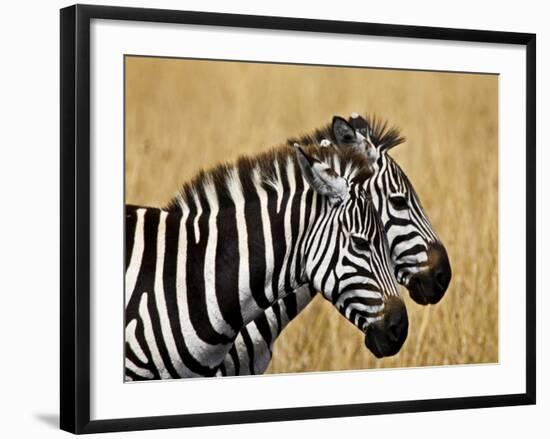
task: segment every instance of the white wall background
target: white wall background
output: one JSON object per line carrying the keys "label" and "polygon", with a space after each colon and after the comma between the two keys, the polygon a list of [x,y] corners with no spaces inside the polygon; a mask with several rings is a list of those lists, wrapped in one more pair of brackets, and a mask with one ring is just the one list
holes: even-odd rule
{"label": "white wall background", "polygon": [[[58,9],[71,3],[56,0],[47,2],[32,1],[4,3],[1,16],[0,61],[0,142],[2,153],[0,164],[1,213],[0,218],[0,261],[2,285],[0,300],[0,431],[4,437],[54,437],[66,434],[58,430],[58,375],[59,193],[59,18]],[[550,153],[542,146],[548,143],[548,127],[550,92],[546,78],[550,77],[550,29],[544,3],[528,0],[505,5],[497,1],[465,1],[444,3],[435,1],[368,1],[302,2],[283,0],[261,4],[250,0],[126,1],[103,0],[104,4],[286,16],[528,32],[537,33],[538,186],[537,234],[538,238],[538,406],[307,421],[117,434],[107,436],[213,438],[222,435],[264,438],[305,435],[328,437],[350,434],[368,437],[397,437],[402,434],[412,438],[522,437],[534,432],[537,437],[544,437],[550,430],[545,414],[550,413],[550,383],[544,372],[549,369],[548,322],[544,320],[546,282],[543,274],[550,264],[550,258],[541,250],[550,245],[550,232],[544,226],[550,222],[550,209],[547,202],[550,183]]]}

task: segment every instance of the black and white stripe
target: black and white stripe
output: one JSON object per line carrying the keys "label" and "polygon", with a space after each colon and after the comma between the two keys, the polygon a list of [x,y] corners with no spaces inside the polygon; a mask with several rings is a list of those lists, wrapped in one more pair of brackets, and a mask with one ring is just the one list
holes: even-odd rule
{"label": "black and white stripe", "polygon": [[261,374],[265,372],[271,360],[274,342],[283,330],[311,301],[318,292],[308,284],[300,287],[294,292],[280,299],[267,309],[257,318],[241,329],[235,340],[235,342],[221,365],[217,375],[222,376],[247,375]]}
{"label": "black and white stripe", "polygon": [[[240,332],[247,324],[263,317],[266,309],[275,308],[280,300],[291,309],[291,298],[285,302],[284,296],[304,285],[309,285],[333,303],[341,313],[365,333],[372,326],[367,346],[377,355],[390,355],[400,348],[405,339],[408,325],[405,312],[392,274],[384,229],[363,186],[369,175],[364,156],[352,150],[326,149],[310,146],[307,153],[298,147],[293,151],[288,146],[254,158],[243,158],[235,166],[221,166],[209,172],[200,174],[184,188],[168,209],[126,207],[126,380],[211,376],[219,373],[221,364],[234,346],[250,350],[250,340]],[[398,337],[388,338],[385,327],[398,324]]]}

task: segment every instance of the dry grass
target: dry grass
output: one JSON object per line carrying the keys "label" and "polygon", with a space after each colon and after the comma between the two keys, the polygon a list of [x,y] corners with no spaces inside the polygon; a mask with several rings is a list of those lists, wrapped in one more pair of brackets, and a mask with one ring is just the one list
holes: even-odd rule
{"label": "dry grass", "polygon": [[273,361],[269,369],[271,373],[493,362],[498,361],[498,290],[497,281],[498,175],[497,120],[498,78],[494,76],[339,68],[128,58],[126,64],[126,197],[128,203],[157,206],[165,205],[181,185],[201,168],[211,166],[223,160],[232,160],[241,154],[252,154],[330,121],[333,114],[347,115],[354,111],[376,113],[401,128],[408,141],[392,153],[414,184],[435,228],[447,247],[453,270],[453,280],[445,298],[437,306],[423,307],[412,302],[405,293],[410,322],[409,336],[399,355],[379,361],[365,348],[359,331],[338,314],[329,303],[318,297],[285,331],[276,343]]}

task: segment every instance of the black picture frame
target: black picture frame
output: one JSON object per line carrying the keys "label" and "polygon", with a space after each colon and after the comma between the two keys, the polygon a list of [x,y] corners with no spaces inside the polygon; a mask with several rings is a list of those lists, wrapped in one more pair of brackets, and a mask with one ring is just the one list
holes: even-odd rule
{"label": "black picture frame", "polygon": [[[60,68],[61,194],[60,248],[61,252],[60,293],[60,425],[63,430],[75,433],[88,433],[292,420],[461,409],[536,404],[536,334],[535,330],[536,280],[536,204],[535,169],[536,149],[536,34],[413,26],[213,13],[102,6],[76,5],[60,10]],[[124,20],[163,23],[171,23],[341,34],[349,34],[521,45],[526,47],[526,189],[526,358],[526,393],[503,395],[324,406],[214,413],[189,414],[121,419],[90,420],[90,145],[90,23],[91,19]]]}

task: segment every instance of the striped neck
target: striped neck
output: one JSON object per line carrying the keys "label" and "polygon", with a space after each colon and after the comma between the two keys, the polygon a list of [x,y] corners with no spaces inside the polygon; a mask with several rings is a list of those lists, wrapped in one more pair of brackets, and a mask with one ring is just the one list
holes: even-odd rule
{"label": "striped neck", "polygon": [[[207,295],[212,295],[206,300],[212,304],[211,309],[220,309],[220,315],[210,319],[229,323],[219,327],[222,333],[232,336],[282,296],[305,282],[302,275],[302,254],[300,246],[305,228],[300,215],[304,211],[303,203],[307,194],[302,181],[293,175],[292,163],[279,174],[279,184],[262,185],[258,180],[254,194],[244,192],[242,188],[244,182],[236,172],[228,172],[226,187],[232,202],[226,199],[221,204],[218,188],[209,182],[195,188],[190,198],[179,201],[181,227],[186,235],[186,248],[179,248],[180,253],[185,251],[189,262],[195,267],[198,274],[193,276],[204,279],[203,287]],[[200,279],[193,279],[193,284],[197,285]]]}

